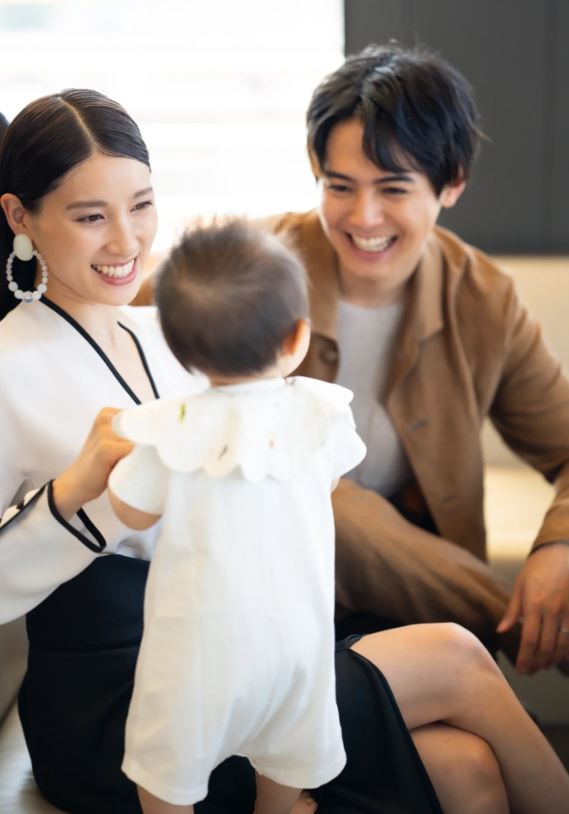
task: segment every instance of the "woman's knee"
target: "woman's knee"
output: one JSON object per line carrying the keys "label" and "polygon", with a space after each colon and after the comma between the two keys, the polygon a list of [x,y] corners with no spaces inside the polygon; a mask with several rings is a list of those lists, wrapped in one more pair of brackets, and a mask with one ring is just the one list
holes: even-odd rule
{"label": "woman's knee", "polygon": [[441,657],[456,665],[458,669],[477,671],[483,671],[493,676],[501,675],[499,668],[490,653],[477,637],[470,631],[460,625],[452,622],[437,624]]}
{"label": "woman's knee", "polygon": [[437,793],[444,811],[448,814],[479,814],[490,811],[494,814],[501,814],[508,811],[507,797],[500,768],[494,752],[485,740],[471,733],[443,724],[434,724],[411,732],[413,739]]}
{"label": "woman's knee", "polygon": [[455,759],[458,766],[458,775],[454,779],[461,792],[463,812],[469,811],[473,814],[491,811],[495,814],[509,811],[506,792],[499,764],[494,752],[487,742],[475,735],[471,735],[468,742],[460,752],[455,754]]}

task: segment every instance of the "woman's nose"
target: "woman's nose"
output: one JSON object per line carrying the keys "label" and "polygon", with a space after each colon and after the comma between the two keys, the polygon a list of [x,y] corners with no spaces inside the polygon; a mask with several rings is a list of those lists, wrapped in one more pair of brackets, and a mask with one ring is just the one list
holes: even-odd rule
{"label": "woman's nose", "polygon": [[114,222],[108,243],[110,251],[124,259],[129,259],[138,252],[138,241],[134,230],[131,224],[127,221],[120,221]]}

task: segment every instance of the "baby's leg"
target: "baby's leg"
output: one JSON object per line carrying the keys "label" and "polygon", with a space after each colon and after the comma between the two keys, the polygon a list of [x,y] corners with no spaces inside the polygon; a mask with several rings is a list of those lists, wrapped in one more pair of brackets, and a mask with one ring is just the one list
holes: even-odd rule
{"label": "baby's leg", "polygon": [[298,800],[292,808],[290,814],[314,814],[318,809],[317,804],[310,792],[305,790],[301,794]]}
{"label": "baby's leg", "polygon": [[256,779],[257,793],[254,811],[254,814],[289,814],[299,799],[301,790],[278,784],[266,777],[256,772]]}
{"label": "baby's leg", "polygon": [[193,805],[177,805],[171,804],[156,797],[138,785],[137,789],[140,802],[144,814],[194,814],[194,809]]}

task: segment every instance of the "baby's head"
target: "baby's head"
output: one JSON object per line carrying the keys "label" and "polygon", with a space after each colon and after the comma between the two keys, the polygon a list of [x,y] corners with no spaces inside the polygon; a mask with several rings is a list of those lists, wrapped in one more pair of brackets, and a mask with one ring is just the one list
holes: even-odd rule
{"label": "baby's head", "polygon": [[185,234],[180,243],[174,247],[161,269],[156,286],[156,297],[163,333],[174,355],[189,370],[201,370],[214,380],[221,381],[267,375],[275,367],[274,375],[288,375],[302,360],[308,344],[308,303],[306,275],[302,263],[279,239],[242,220],[233,220],[222,224],[199,228]]}

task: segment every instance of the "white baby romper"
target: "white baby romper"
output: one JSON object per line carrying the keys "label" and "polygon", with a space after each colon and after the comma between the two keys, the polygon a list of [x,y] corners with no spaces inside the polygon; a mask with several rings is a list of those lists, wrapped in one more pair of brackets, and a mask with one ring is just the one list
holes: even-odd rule
{"label": "white baby romper", "polygon": [[312,788],[333,779],[344,767],[345,759],[335,698],[334,651],[334,527],[330,496],[332,482],[355,466],[365,454],[365,446],[356,434],[350,409],[351,391],[338,386],[299,377],[290,380],[272,379],[209,389],[198,395],[159,401],[122,412],[115,421],[116,430],[136,444],[134,451],[115,467],[109,486],[122,501],[144,512],[163,515],[161,531],[151,566],[145,601],[145,627],[127,725],[124,771],[135,782],[172,804],[190,804],[206,797],[209,774],[223,759],[236,754],[246,756],[260,773],[286,786]]}

